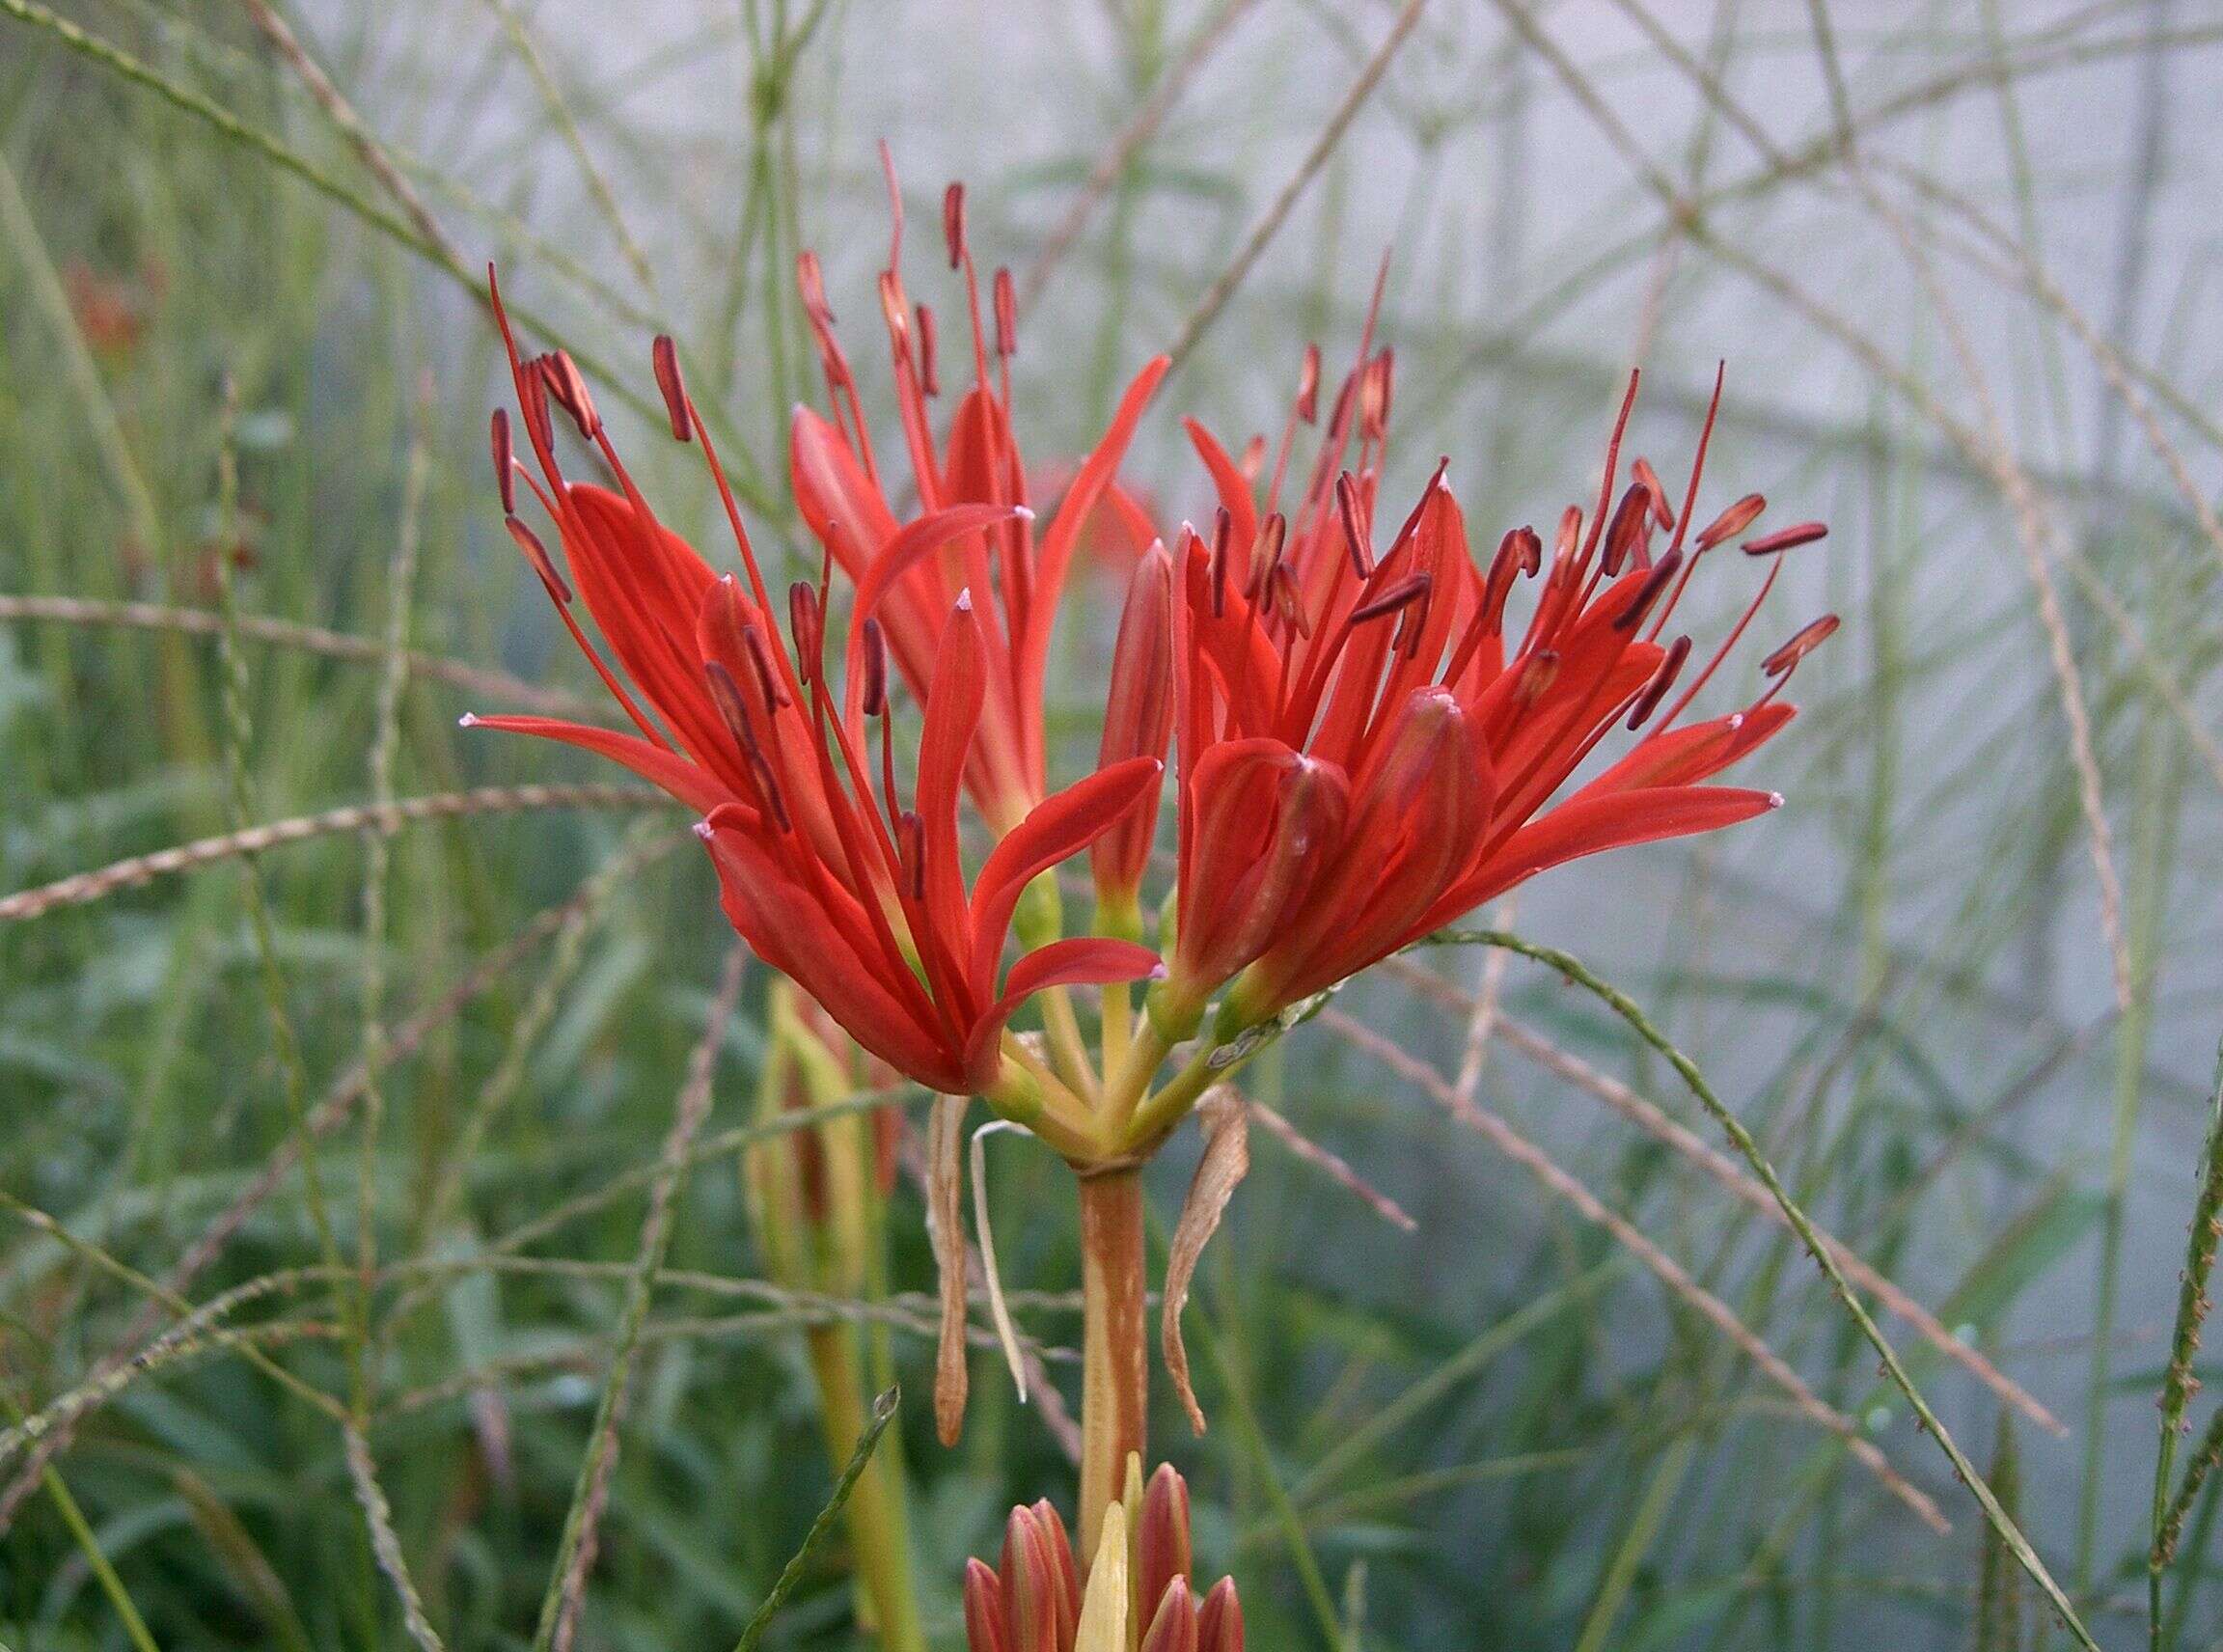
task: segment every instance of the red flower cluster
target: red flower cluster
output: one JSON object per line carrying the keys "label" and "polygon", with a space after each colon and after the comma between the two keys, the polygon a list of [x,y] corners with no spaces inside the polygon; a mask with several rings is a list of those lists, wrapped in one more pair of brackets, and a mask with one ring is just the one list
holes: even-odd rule
{"label": "red flower cluster", "polygon": [[[1692,655],[1688,636],[1660,641],[1701,558],[1749,526],[1765,503],[1749,495],[1690,536],[1705,436],[1679,511],[1645,460],[1614,505],[1616,456],[1636,386],[1633,375],[1609,450],[1596,511],[1565,510],[1550,556],[1531,528],[1506,533],[1485,569],[1475,562],[1442,464],[1385,549],[1373,529],[1394,359],[1363,350],[1332,411],[1311,476],[1290,515],[1276,510],[1294,426],[1315,416],[1319,366],[1311,353],[1261,510],[1251,477],[1194,420],[1187,427],[1221,493],[1213,538],[1181,536],[1175,674],[1179,759],[1178,932],[1157,1005],[1184,1032],[1215,991],[1233,978],[1221,1027],[1228,1033],[1333,984],[1550,867],[1619,846],[1729,826],[1780,804],[1774,793],[1702,785],[1780,730],[1796,712],[1776,697],[1797,659],[1835,627],[1821,620],[1766,662],[1772,685],[1744,710],[1678,729],[1676,721],[1735,644],[1771,583],[1662,714]],[[1619,722],[1649,730],[1626,757],[1548,809],[1577,769]],[[1517,586],[1540,580],[1528,622],[1510,637],[1506,609]],[[1744,545],[1763,556],[1823,536],[1810,523]]]}
{"label": "red flower cluster", "polygon": [[[846,699],[837,704],[827,680],[827,577],[790,587],[784,636],[715,450],[683,385],[669,341],[658,340],[655,363],[675,436],[699,441],[727,511],[747,580],[718,574],[656,517],[619,460],[584,382],[566,354],[523,358],[503,317],[512,374],[539,480],[516,461],[507,415],[496,413],[492,438],[507,509],[522,475],[558,529],[577,592],[618,663],[611,668],[573,617],[574,592],[534,532],[510,510],[508,530],[533,564],[574,639],[639,730],[638,735],[534,716],[465,720],[560,739],[610,756],[694,808],[721,879],[726,916],[761,957],[803,986],[865,1048],[924,1086],[947,1093],[991,1093],[1002,1081],[1002,1032],[1018,1005],[1048,985],[1135,980],[1159,970],[1157,956],[1132,942],[1087,937],[1051,941],[1002,970],[1003,950],[1022,893],[1036,876],[1088,845],[1157,785],[1161,762],[1149,757],[1113,765],[1023,811],[1002,835],[967,892],[958,832],[960,793],[980,750],[999,739],[987,711],[1002,664],[995,637],[962,588],[933,628],[932,652],[909,665],[925,713],[909,806],[898,787],[884,631],[866,597],[912,582],[927,557],[1028,516],[1022,504],[969,502],[935,509],[871,542],[847,648]],[[555,454],[554,406],[564,411],[619,480],[620,493],[565,480]],[[876,768],[866,747],[873,723],[880,738]],[[1025,749],[1023,727],[999,758]]]}
{"label": "red flower cluster", "polygon": [[[1753,495],[1690,533],[1706,438],[1679,505],[1641,458],[1616,503],[1617,426],[1595,510],[1564,513],[1551,545],[1521,527],[1477,565],[1442,466],[1386,546],[1374,529],[1394,372],[1368,327],[1301,492],[1280,508],[1296,427],[1318,422],[1320,360],[1312,350],[1266,481],[1262,440],[1239,462],[1194,422],[1188,427],[1221,497],[1210,537],[1183,528],[1167,551],[1114,474],[1166,362],[1147,364],[1039,535],[1013,429],[1009,383],[1017,322],[1007,272],[997,271],[984,314],[958,187],[945,200],[944,237],[971,317],[971,382],[938,442],[928,405],[942,388],[934,313],[904,290],[900,206],[880,293],[916,510],[905,520],[892,502],[814,257],[801,260],[801,287],[834,411],[795,413],[789,456],[798,509],[824,551],[820,577],[788,590],[782,628],[732,496],[667,339],[653,359],[675,438],[700,443],[732,532],[743,576],[721,575],[657,519],[622,466],[568,356],[522,357],[502,322],[535,475],[517,460],[506,413],[492,431],[508,529],[637,734],[526,716],[481,721],[583,745],[624,763],[698,811],[733,926],[876,1056],[934,1090],[988,1094],[1015,1117],[1042,1104],[1085,1134],[1096,1081],[1065,1051],[1056,1073],[1004,1032],[1018,1006],[1044,988],[1166,976],[1149,1000],[1160,1041],[1188,1035],[1223,987],[1222,1038],[1332,984],[1548,867],[1626,844],[1708,831],[1769,810],[1773,794],[1704,784],[1779,730],[1795,712],[1776,696],[1795,663],[1836,623],[1817,620],[1766,662],[1773,684],[1741,713],[1677,726],[1768,592],[1696,671],[1689,637],[1664,635],[1699,562],[1759,515]],[[1136,566],[1114,653],[1097,773],[1054,795],[1048,788],[1042,694],[1052,627],[1084,524],[1105,511],[1149,551]],[[1030,884],[1089,848],[1103,934],[1057,940],[1054,898],[1018,925],[1033,948],[1005,969],[1003,950]],[[1177,871],[1158,955],[1144,949],[1138,893],[1150,858],[1167,746],[1177,751]],[[618,491],[566,480],[556,457],[556,410],[599,453]],[[899,785],[890,664],[922,710],[909,798]],[[1620,761],[1553,801],[1618,721],[1647,732]],[[514,510],[520,475],[558,528],[569,578]],[[968,890],[958,813],[967,794],[993,840]],[[855,588],[845,632],[833,637],[833,564]],[[1822,536],[1810,523],[1743,545],[1763,555]],[[598,653],[575,617],[573,583],[615,661]],[[1523,581],[1536,590],[1523,626],[1506,613]]]}

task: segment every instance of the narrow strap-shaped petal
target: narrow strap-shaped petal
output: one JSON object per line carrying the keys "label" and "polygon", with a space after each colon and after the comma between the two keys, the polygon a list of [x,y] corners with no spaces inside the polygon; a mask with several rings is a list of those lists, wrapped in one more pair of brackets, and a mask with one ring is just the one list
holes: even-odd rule
{"label": "narrow strap-shaped petal", "polygon": [[846,652],[849,709],[852,718],[863,684],[864,620],[874,616],[889,592],[931,553],[951,542],[1025,514],[1024,507],[971,504],[958,505],[918,518],[903,526],[874,558],[858,581]]}
{"label": "narrow strap-shaped petal", "polygon": [[1675,730],[1644,741],[1583,788],[1583,793],[1627,790],[1701,783],[1737,761],[1774,735],[1798,714],[1796,705],[1776,702],[1743,712]]}
{"label": "narrow strap-shaped petal", "polygon": [[473,716],[467,718],[467,726],[530,734],[570,744],[618,762],[703,815],[735,800],[732,792],[706,770],[686,758],[631,734],[563,720],[529,715]]}
{"label": "narrow strap-shaped petal", "polygon": [[1258,518],[1251,483],[1211,431],[1193,416],[1182,421],[1191,443],[1212,476],[1219,502],[1229,513],[1231,524],[1230,542],[1237,552],[1247,558],[1258,535]]}
{"label": "narrow strap-shaped petal", "polygon": [[[852,581],[861,580],[879,552],[898,533],[898,523],[879,490],[861,466],[838,427],[811,409],[798,405],[790,427],[790,467],[798,512]],[[881,618],[897,667],[916,694],[923,695],[931,675],[940,622],[950,599],[937,570],[928,567],[901,587],[897,595],[884,603]]]}
{"label": "narrow strap-shaped petal", "polygon": [[972,939],[969,972],[985,992],[991,982],[1013,912],[1030,880],[1080,851],[1121,819],[1159,780],[1164,765],[1154,757],[1136,757],[1094,773],[1038,805],[993,848],[975,882],[969,917]]}
{"label": "narrow strap-shaped petal", "polygon": [[[1026,612],[1012,616],[1017,636],[1019,699],[1023,704],[1040,702],[1053,620],[1080,530],[1113,477],[1150,398],[1170,367],[1168,357],[1153,357],[1130,385],[1106,434],[1083,465],[1043,539]],[[1033,770],[1039,775],[1042,753],[1029,754]]]}
{"label": "narrow strap-shaped petal", "polygon": [[862,577],[871,559],[897,531],[896,520],[877,487],[867,478],[838,427],[811,408],[797,405],[790,427],[790,471],[799,513],[815,534],[823,535],[830,522],[841,530],[832,546],[835,557],[854,580]]}
{"label": "narrow strap-shaped petal", "polygon": [[[925,709],[919,763],[917,806],[923,830],[923,905],[932,934],[918,939],[948,952],[952,968],[962,970],[967,956],[967,917],[958,823],[959,797],[967,759],[981,714],[984,693],[980,634],[969,595],[961,595],[945,625]],[[963,1019],[978,1006],[978,1000],[964,1006]]]}
{"label": "narrow strap-shaped petal", "polygon": [[704,593],[718,578],[685,542],[654,522],[645,522],[625,498],[595,486],[574,483],[568,489],[572,509],[563,533],[563,546],[580,596],[624,671],[689,752],[700,761],[723,741],[722,724],[702,683],[694,645],[696,617]]}
{"label": "narrow strap-shaped petal", "polygon": [[1409,699],[1367,769],[1354,778],[1353,794],[1362,801],[1346,833],[1341,853],[1315,880],[1314,895],[1260,960],[1254,973],[1272,1000],[1253,1007],[1272,1008],[1318,991],[1367,966],[1403,944],[1410,926],[1430,910],[1466,868],[1496,807],[1496,784],[1472,725],[1445,689],[1419,690]]}
{"label": "narrow strap-shaped petal", "polygon": [[718,825],[702,833],[720,877],[722,908],[732,926],[769,963],[810,993],[864,1048],[920,1084],[944,1093],[965,1093],[964,1074],[934,1029],[920,1022],[856,950],[851,937],[867,931],[862,910],[829,911],[818,894],[805,889],[781,869],[754,834],[726,826],[723,814]]}
{"label": "narrow strap-shaped petal", "polygon": [[[1111,679],[1098,757],[1100,769],[1139,756],[1164,759],[1171,733],[1174,712],[1173,655],[1173,574],[1170,554],[1156,543],[1135,566],[1114,645]],[[1091,848],[1092,868],[1099,892],[1131,899],[1141,880],[1156,833],[1159,790],[1153,784]]]}
{"label": "narrow strap-shaped petal", "polygon": [[1779,794],[1723,786],[1682,786],[1593,793],[1586,789],[1521,830],[1448,895],[1414,934],[1425,933],[1541,871],[1572,860],[1629,845],[1713,831],[1763,814],[1781,803]]}

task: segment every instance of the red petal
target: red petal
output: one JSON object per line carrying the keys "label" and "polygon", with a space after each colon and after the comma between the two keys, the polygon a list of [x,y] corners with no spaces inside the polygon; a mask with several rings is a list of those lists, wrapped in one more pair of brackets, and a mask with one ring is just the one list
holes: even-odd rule
{"label": "red petal", "polygon": [[975,882],[969,918],[973,940],[970,968],[975,983],[991,983],[1012,914],[1030,880],[1081,850],[1121,819],[1158,783],[1164,767],[1156,757],[1137,757],[1097,772],[1036,806],[991,852]]}
{"label": "red petal", "polygon": [[[1099,758],[1100,769],[1133,757],[1165,757],[1174,717],[1172,580],[1171,556],[1159,544],[1137,564],[1116,637]],[[1098,890],[1132,894],[1141,880],[1157,829],[1157,790],[1153,786],[1093,845],[1092,862]]]}
{"label": "red petal", "polygon": [[[1160,355],[1145,365],[1127,390],[1109,428],[1077,475],[1044,538],[1037,557],[1034,584],[1024,615],[1013,615],[1018,650],[1017,692],[1023,704],[1040,703],[1052,623],[1067,568],[1081,529],[1113,477],[1149,399],[1170,367],[1169,359]],[[1031,763],[1038,772],[1041,753],[1029,754]]]}
{"label": "red petal", "polygon": [[1568,861],[1633,844],[1716,830],[1766,812],[1781,803],[1777,794],[1731,787],[1685,786],[1592,793],[1588,788],[1518,832],[1461,886],[1429,920],[1429,928],[1448,921],[1543,870]]}
{"label": "red petal", "polygon": [[[837,891],[841,906],[835,912],[788,876],[751,833],[727,827],[725,815],[704,836],[721,881],[721,904],[731,925],[763,958],[808,992],[864,1048],[921,1084],[942,1093],[966,1093],[966,1080],[947,1045],[888,985],[870,961],[858,954],[851,938],[869,932],[865,916]],[[904,984],[915,999],[919,988],[904,968]]]}
{"label": "red petal", "polygon": [[633,735],[563,720],[526,715],[470,716],[468,726],[525,733],[568,743],[618,762],[704,815],[734,801],[732,792],[708,772],[688,759]]}
{"label": "red petal", "polygon": [[684,540],[651,521],[644,521],[625,498],[596,486],[573,483],[567,490],[576,525],[562,536],[571,572],[586,605],[625,672],[699,760],[724,743],[723,726],[701,681],[694,642],[696,616],[717,576]]}
{"label": "red petal", "polygon": [[831,543],[835,556],[852,579],[861,578],[870,560],[897,531],[896,521],[879,490],[859,464],[839,428],[810,408],[797,406],[790,427],[790,466],[798,511],[814,534],[825,536],[830,522],[839,530]]}
{"label": "red petal", "polygon": [[919,937],[922,947],[930,942],[946,951],[956,968],[964,967],[967,919],[958,822],[959,796],[967,759],[981,714],[984,693],[980,630],[969,600],[961,597],[946,623],[926,702],[919,763],[917,806],[923,826],[925,908],[932,935]]}
{"label": "red petal", "polygon": [[1258,518],[1250,482],[1207,427],[1194,418],[1185,418],[1182,424],[1195,451],[1212,476],[1220,504],[1228,510],[1231,520],[1230,543],[1236,554],[1248,559],[1258,535]]}
{"label": "red petal", "polygon": [[1342,843],[1349,812],[1349,782],[1337,766],[1304,757],[1276,740],[1258,738],[1220,743],[1203,754],[1190,785],[1191,853],[1179,894],[1176,964],[1185,989],[1207,994],[1256,957],[1274,939],[1309,892],[1314,878]]}
{"label": "red petal", "polygon": [[1701,783],[1744,757],[1771,737],[1796,716],[1797,707],[1777,701],[1743,713],[1683,728],[1643,740],[1623,758],[1583,787],[1583,793],[1654,788]]}
{"label": "red petal", "polygon": [[[853,701],[862,687],[863,621],[876,612],[892,589],[925,558],[947,544],[1021,515],[1021,507],[967,504],[929,513],[903,526],[871,562],[858,581],[847,651],[847,673]],[[992,593],[980,591],[975,600],[987,600]]]}
{"label": "red petal", "polygon": [[1315,880],[1315,894],[1283,936],[1261,957],[1255,974],[1272,988],[1258,1006],[1272,1008],[1331,985],[1403,946],[1483,844],[1496,797],[1496,783],[1473,724],[1443,688],[1418,690],[1406,702],[1352,787],[1359,812],[1347,829],[1341,853]]}

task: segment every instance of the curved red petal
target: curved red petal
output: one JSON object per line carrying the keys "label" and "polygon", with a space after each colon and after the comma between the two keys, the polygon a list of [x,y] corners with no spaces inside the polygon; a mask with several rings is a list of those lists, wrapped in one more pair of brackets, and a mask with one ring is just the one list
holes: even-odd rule
{"label": "curved red petal", "polygon": [[1248,557],[1258,534],[1258,518],[1250,481],[1209,429],[1192,416],[1182,422],[1191,443],[1212,476],[1220,505],[1228,510],[1231,521],[1230,543],[1241,555]]}
{"label": "curved red petal", "polygon": [[917,804],[924,837],[924,906],[933,936],[919,938],[945,950],[959,969],[967,955],[967,918],[958,821],[959,797],[967,760],[981,716],[985,685],[980,630],[970,601],[961,597],[946,623],[926,702],[919,762]]}
{"label": "curved red petal", "polygon": [[590,725],[532,715],[473,716],[467,719],[467,726],[524,733],[566,743],[615,760],[704,815],[735,800],[732,792],[706,770],[684,757],[636,736]]}
{"label": "curved red petal", "polygon": [[1004,993],[973,1027],[966,1051],[966,1068],[974,1088],[983,1088],[992,1077],[996,1043],[1010,1016],[1033,994],[1053,986],[1128,982],[1155,977],[1164,971],[1158,954],[1137,943],[1103,937],[1076,937],[1051,943],[1018,959],[1006,977]]}
{"label": "curved red petal", "polygon": [[1136,757],[1092,774],[1036,806],[991,852],[975,880],[969,919],[973,940],[970,967],[975,982],[991,983],[1011,918],[1029,881],[1081,850],[1123,818],[1159,782],[1164,765],[1153,757]]}
{"label": "curved red petal", "polygon": [[1715,830],[1765,813],[1781,803],[1778,794],[1732,787],[1676,786],[1596,793],[1586,789],[1515,834],[1478,868],[1430,917],[1426,927],[1437,926],[1551,867],[1610,849]]}
{"label": "curved red petal", "polygon": [[769,963],[808,992],[866,1050],[919,1083],[944,1093],[963,1093],[966,1078],[946,1042],[883,983],[871,962],[860,955],[850,938],[868,932],[862,911],[829,911],[822,898],[788,877],[752,833],[724,827],[723,818],[702,834],[721,881],[721,906],[733,928]]}
{"label": "curved red petal", "polygon": [[[1022,703],[1039,703],[1042,692],[1052,620],[1080,531],[1114,475],[1149,399],[1170,367],[1169,357],[1158,356],[1146,364],[1128,388],[1108,430],[1077,474],[1041,543],[1026,613],[1012,615],[1017,649],[1017,691]],[[1029,754],[1034,769],[1039,770],[1041,753]]]}
{"label": "curved red petal", "polygon": [[1640,742],[1625,757],[1583,787],[1583,793],[1627,790],[1697,784],[1726,768],[1770,739],[1797,715],[1797,706],[1777,701],[1747,711],[1674,730]]}

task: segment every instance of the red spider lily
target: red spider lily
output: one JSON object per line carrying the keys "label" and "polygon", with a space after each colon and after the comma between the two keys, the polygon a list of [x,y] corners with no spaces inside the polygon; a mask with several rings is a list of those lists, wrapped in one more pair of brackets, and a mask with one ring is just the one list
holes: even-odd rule
{"label": "red spider lily", "polygon": [[[1001,836],[967,895],[957,829],[961,782],[982,741],[995,657],[968,592],[960,589],[936,629],[937,649],[916,680],[924,722],[910,808],[898,797],[882,626],[867,616],[848,638],[846,700],[837,701],[827,680],[825,586],[799,582],[787,593],[791,654],[716,454],[681,381],[670,341],[658,340],[654,362],[676,436],[700,441],[733,534],[747,579],[719,574],[658,520],[621,464],[576,369],[565,354],[523,359],[495,299],[538,480],[514,456],[507,416],[496,414],[493,446],[507,508],[521,475],[558,527],[571,580],[618,663],[606,664],[573,616],[573,591],[533,532],[512,513],[507,527],[535,566],[575,640],[638,730],[636,734],[532,716],[465,720],[568,741],[619,761],[699,811],[729,922],[765,960],[802,985],[864,1048],[921,1084],[948,1094],[994,1093],[1026,1081],[1005,1076],[1000,1037],[1010,1016],[1030,994],[1052,985],[1134,980],[1156,970],[1156,956],[1129,942],[1087,938],[1056,942],[1001,966],[1014,909],[1029,880],[1085,847],[1156,785],[1161,763],[1146,757],[1110,767],[1030,808]],[[892,536],[879,569],[1023,518],[1021,505],[974,501],[934,509]],[[551,402],[565,412],[617,476],[621,492],[565,481],[556,457]],[[882,741],[877,774],[865,752],[874,720]]]}
{"label": "red spider lily", "polygon": [[[1142,1491],[1138,1459],[1132,1458],[1126,1509],[1140,1509],[1108,1528],[1108,1542],[1129,1546],[1111,1583],[1125,1585],[1126,1598],[1091,1621],[1100,1630],[1116,1619],[1116,1646],[1139,1645],[1140,1652],[1242,1652],[1245,1642],[1241,1605],[1233,1580],[1222,1578],[1199,1603],[1193,1584],[1189,1493],[1180,1473],[1162,1464]],[[1076,1652],[1095,1595],[1107,1581],[1091,1572],[1086,1596],[1066,1528],[1053,1505],[1047,1500],[1011,1509],[999,1568],[974,1558],[967,1566],[964,1593],[968,1652]]]}
{"label": "red spider lily", "polygon": [[[1798,659],[1835,626],[1821,620],[1765,662],[1772,685],[1743,711],[1678,728],[1677,720],[1742,634],[1773,579],[1664,714],[1654,717],[1690,661],[1690,639],[1660,640],[1701,557],[1749,525],[1764,503],[1751,495],[1693,537],[1688,533],[1706,435],[1678,516],[1648,463],[1615,505],[1615,457],[1636,386],[1633,375],[1588,529],[1577,507],[1564,513],[1551,557],[1529,528],[1506,535],[1486,571],[1477,569],[1442,466],[1386,550],[1377,550],[1373,520],[1392,381],[1392,356],[1362,346],[1292,519],[1276,510],[1295,424],[1312,416],[1319,370],[1313,353],[1260,510],[1248,477],[1199,425],[1188,427],[1222,501],[1210,543],[1188,532],[1180,545],[1178,931],[1156,1004],[1176,1032],[1192,1024],[1212,991],[1241,974],[1225,1009],[1227,1029],[1246,1027],[1351,975],[1547,867],[1611,848],[1725,827],[1779,805],[1774,793],[1702,784],[1779,731],[1796,710],[1775,698]],[[1554,805],[1551,802],[1618,721],[1651,729],[1627,756]],[[1505,612],[1517,583],[1541,575],[1534,610],[1514,642]],[[1810,523],[1744,546],[1762,556],[1823,535]],[[1355,466],[1340,468],[1356,433]]]}
{"label": "red spider lily", "polygon": [[992,319],[985,318],[959,183],[945,196],[944,232],[950,266],[962,271],[970,324],[973,377],[938,449],[927,406],[942,383],[934,312],[910,300],[900,275],[904,217],[886,146],[882,146],[893,219],[890,258],[878,287],[912,480],[925,521],[966,505],[997,509],[1000,514],[960,534],[917,535],[899,522],[879,471],[854,374],[836,334],[819,263],[810,252],[800,260],[799,284],[827,381],[832,417],[799,406],[791,427],[790,462],[799,513],[858,588],[858,614],[878,619],[896,665],[916,692],[927,683],[943,620],[959,588],[979,593],[984,692],[980,730],[965,771],[967,789],[991,824],[1005,831],[1045,793],[1043,680],[1056,608],[1078,544],[1101,504],[1127,519],[1140,514],[1112,480],[1145,405],[1169,365],[1163,356],[1148,363],[1130,385],[1105,436],[1075,473],[1056,514],[1038,540],[1027,504],[1027,476],[1012,428],[1010,365],[1017,342],[1016,303],[1008,271],[999,267],[992,280]]}

